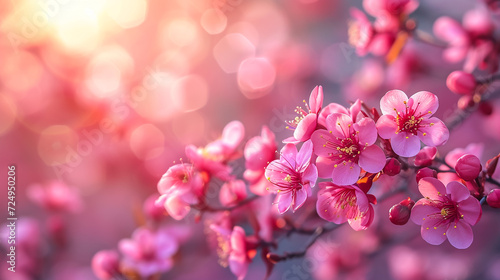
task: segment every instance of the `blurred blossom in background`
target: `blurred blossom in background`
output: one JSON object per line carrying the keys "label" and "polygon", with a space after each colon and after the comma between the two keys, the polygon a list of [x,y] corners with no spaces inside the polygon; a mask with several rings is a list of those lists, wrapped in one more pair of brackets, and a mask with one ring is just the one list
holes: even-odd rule
{"label": "blurred blossom in background", "polygon": [[[439,48],[421,53],[419,42],[412,42],[401,54],[402,59],[388,66],[375,59],[362,60],[348,41],[349,10],[352,6],[361,7],[361,1],[320,0],[53,0],[1,0],[0,12],[0,155],[2,184],[7,181],[7,166],[15,164],[17,180],[16,198],[18,253],[18,268],[26,273],[9,273],[5,261],[0,264],[0,279],[97,279],[91,268],[92,257],[100,250],[116,250],[119,240],[138,237],[132,233],[144,223],[143,202],[151,195],[157,193],[156,185],[167,169],[185,157],[184,148],[188,143],[200,147],[219,138],[225,124],[237,119],[245,125],[245,141],[260,134],[263,124],[276,134],[276,140],[291,136],[284,123],[296,116],[293,111],[318,83],[324,86],[325,103],[333,101],[346,105],[360,97],[375,108],[385,92],[394,87],[410,92],[425,90],[437,92],[449,91],[441,81],[455,68],[443,64]],[[494,279],[500,279],[498,242],[485,250],[485,240],[497,240],[491,235],[500,229],[486,212],[482,223],[475,228],[477,238],[469,253],[455,250],[448,244],[436,248],[417,238],[383,252],[375,253],[381,237],[370,231],[353,233],[348,227],[326,236],[324,241],[313,246],[306,257],[277,265],[270,279],[328,279],[333,272],[355,280],[373,272],[371,279],[465,279],[474,275],[475,253],[483,262],[481,269]],[[179,222],[167,221],[173,227],[193,227],[190,240],[169,241],[173,249],[166,254],[172,262],[162,279],[192,279],[196,278],[235,279],[230,271],[218,265],[216,253],[206,243],[201,223],[196,225],[192,217]],[[500,138],[499,131],[478,130],[499,123],[497,109],[492,116],[474,116],[454,132],[453,147],[464,147],[471,142],[495,143]],[[476,3],[446,0],[441,3],[422,1],[414,16],[422,21],[422,28],[430,31],[434,20],[443,12],[460,19],[461,12],[450,11],[448,4],[463,12]],[[457,98],[449,93],[440,97],[440,118],[449,115]],[[257,259],[249,268],[247,279],[261,279],[264,264]],[[414,224],[400,229],[386,223],[387,230],[401,231],[401,236],[418,234],[420,228]],[[385,214],[402,196],[378,205],[378,212]],[[484,151],[483,162],[496,152],[490,149]],[[1,210],[1,222],[6,221],[7,212]]]}

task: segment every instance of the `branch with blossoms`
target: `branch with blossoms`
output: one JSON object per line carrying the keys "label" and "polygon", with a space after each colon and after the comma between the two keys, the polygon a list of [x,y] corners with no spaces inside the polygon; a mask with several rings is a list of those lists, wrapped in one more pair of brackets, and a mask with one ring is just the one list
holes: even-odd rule
{"label": "branch with blossoms", "polygon": [[[238,121],[228,123],[218,139],[202,147],[188,145],[185,150],[188,161],[170,166],[157,185],[158,194],[147,200],[144,206],[145,223],[132,234],[132,238],[120,241],[118,247],[122,257],[115,251],[102,251],[93,258],[93,269],[101,279],[124,278],[156,279],[171,268],[177,252],[189,238],[189,231],[184,226],[163,226],[164,213],[175,220],[191,219],[190,213],[194,214],[194,221],[203,223],[208,242],[217,253],[221,266],[229,268],[238,279],[245,278],[258,251],[267,269],[264,278],[269,277],[276,265],[287,260],[304,257],[322,236],[347,224],[355,231],[363,231],[372,227],[378,203],[402,192],[410,193],[410,181],[415,177],[420,196],[414,201],[410,196],[391,207],[388,217],[394,225],[405,225],[410,220],[421,227],[421,238],[431,245],[441,245],[446,239],[456,249],[467,249],[473,242],[472,227],[480,221],[484,207],[500,208],[499,155],[481,164],[483,146],[475,144],[453,150],[443,158],[439,157],[437,148],[446,144],[453,129],[476,110],[487,113],[491,100],[498,95],[493,89],[498,76],[497,44],[489,17],[483,10],[474,10],[465,15],[463,25],[448,17],[439,18],[434,24],[435,38],[417,29],[417,22],[408,16],[418,7],[417,1],[408,0],[395,3],[381,0],[364,0],[363,7],[376,20],[372,24],[362,11],[353,8],[349,36],[359,55],[371,54],[384,57],[388,65],[397,60],[409,39],[415,38],[444,48],[443,55],[450,63],[465,60],[463,68],[448,75],[446,85],[453,92],[461,95],[456,112],[444,122],[435,116],[439,106],[438,96],[428,91],[419,91],[410,96],[396,88],[385,93],[377,107],[358,99],[348,107],[335,103],[324,104],[323,87],[315,86],[303,108],[296,107],[297,116],[283,125],[294,133],[283,141],[279,152],[274,133],[264,125],[260,134],[243,143],[245,132],[244,124]],[[283,244],[293,233],[311,237],[300,251],[283,252]],[[386,177],[400,178],[398,187],[390,189],[379,184]],[[485,80],[470,73],[477,68],[488,70],[490,74]],[[233,168],[243,156],[244,173]],[[219,182],[216,196],[208,190]]]}

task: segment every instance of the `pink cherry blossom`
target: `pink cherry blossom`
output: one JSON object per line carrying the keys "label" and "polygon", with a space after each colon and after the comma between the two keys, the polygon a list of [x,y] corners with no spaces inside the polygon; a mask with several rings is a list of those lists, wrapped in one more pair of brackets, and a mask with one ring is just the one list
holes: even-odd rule
{"label": "pink cherry blossom", "polygon": [[163,205],[169,214],[171,216],[175,219],[179,220],[186,216],[190,209],[190,205],[199,203],[201,198],[204,194],[204,187],[205,185],[201,174],[194,169],[193,165],[184,163],[180,163],[170,167],[160,180],[157,186],[158,191],[161,195],[156,202],[157,205]]}
{"label": "pink cherry blossom", "polygon": [[284,140],[284,143],[295,143],[307,141],[316,128],[318,120],[318,115],[322,109],[323,99],[323,91],[322,86],[316,86],[311,92],[309,100],[309,105],[304,101],[306,107],[306,111],[300,107],[297,107],[295,111],[298,115],[294,120],[286,122],[288,123],[287,129],[293,129],[294,131],[293,137],[288,138]]}
{"label": "pink cherry blossom", "polygon": [[117,252],[112,250],[103,250],[96,253],[92,259],[92,263],[91,264],[93,271],[98,278],[102,280],[109,280],[114,279],[121,274],[119,268],[119,256]]}
{"label": "pink cherry blossom", "polygon": [[239,278],[236,279],[240,280],[244,279],[248,270],[248,267],[251,261],[247,253],[247,247],[244,229],[238,226],[235,226],[232,231],[225,228],[214,225],[211,225],[211,229],[217,234],[219,262],[222,266],[228,266],[233,274]]}
{"label": "pink cherry blossom", "polygon": [[373,16],[378,17],[382,17],[390,15],[396,16],[403,14],[408,14],[414,11],[419,5],[418,1],[414,0],[363,0],[363,6],[366,11]]}
{"label": "pink cherry blossom", "polygon": [[437,96],[427,91],[421,91],[416,93],[409,98],[405,93],[399,90],[391,90],[384,95],[379,103],[383,114],[378,120],[376,125],[380,136],[384,139],[390,139],[393,151],[400,156],[409,157],[415,156],[420,150],[420,141],[429,146],[436,146],[443,145],[449,139],[449,132],[447,128],[441,120],[431,116],[435,113],[439,106]]}
{"label": "pink cherry blossom", "polygon": [[455,247],[459,249],[464,249],[469,247],[473,240],[473,234],[471,226],[476,224],[479,220],[482,214],[481,206],[476,198],[472,197],[468,189],[462,184],[458,182],[450,182],[446,187],[440,180],[433,178],[422,178],[418,185],[420,193],[425,197],[417,201],[412,210],[411,218],[413,222],[421,226],[421,235],[424,240],[433,245],[438,245],[442,243],[447,239]]}
{"label": "pink cherry blossom", "polygon": [[229,161],[235,159],[241,156],[237,149],[244,137],[245,133],[244,127],[242,123],[238,121],[233,121],[228,123],[223,130],[221,138],[214,141],[208,144],[204,147],[197,147],[193,145],[187,145],[185,151],[186,155],[192,162],[195,167],[201,171],[204,171],[211,175],[219,178],[225,180],[231,179],[231,168],[225,164]]}
{"label": "pink cherry blossom", "polygon": [[280,159],[272,161],[267,167],[265,173],[266,178],[273,184],[274,189],[277,193],[278,209],[280,213],[284,213],[291,208],[295,211],[304,204],[307,198],[312,195],[311,189],[315,184],[318,176],[318,172],[316,166],[311,161],[313,147],[312,143],[309,139],[302,146],[298,153],[296,146],[292,144],[286,144],[282,149],[280,153]]}
{"label": "pink cherry blossom", "polygon": [[244,150],[245,163],[246,169],[243,175],[245,179],[250,183],[249,187],[252,192],[258,195],[266,195],[270,193],[266,189],[270,187],[270,183],[264,176],[266,166],[276,158],[276,148],[275,135],[267,126],[263,126],[261,132],[261,136],[256,136],[247,141]]}
{"label": "pink cherry blossom", "polygon": [[359,10],[353,7],[350,12],[353,19],[350,23],[348,31],[349,35],[349,43],[355,47],[358,55],[362,56],[366,55],[369,50],[370,45],[372,41],[374,34],[373,26],[364,13]]}
{"label": "pink cherry blossom", "polygon": [[51,211],[62,211],[77,212],[82,209],[83,205],[81,198],[77,191],[61,181],[52,181],[45,185],[37,184],[32,185],[28,188],[27,193],[28,197],[36,204],[40,205],[39,206]]}
{"label": "pink cherry blossom", "polygon": [[[320,177],[328,178],[332,178],[333,183],[339,185],[349,185],[354,183],[358,180],[362,167],[366,172],[375,173],[380,171],[385,167],[386,159],[384,153],[380,147],[374,145],[377,138],[377,134],[375,123],[372,119],[365,117],[361,118],[358,116],[356,123],[349,115],[338,113],[334,113],[327,117],[326,122],[326,126],[327,130],[321,129],[314,132],[311,138],[314,146],[314,153],[318,155],[317,162]],[[351,109],[351,114],[359,115],[356,110]]]}
{"label": "pink cherry blossom", "polygon": [[357,231],[367,229],[373,221],[374,213],[372,205],[369,203],[375,201],[375,197],[372,195],[368,195],[361,190],[357,185],[351,185],[339,186],[329,182],[321,182],[319,185],[320,189],[316,206],[317,212],[320,217],[326,220],[337,224],[341,224],[347,221],[353,229]]}
{"label": "pink cherry blossom", "polygon": [[486,9],[469,10],[464,16],[462,24],[451,18],[446,16],[441,17],[436,20],[433,27],[434,33],[438,38],[447,42],[449,47],[443,53],[444,58],[450,62],[456,62],[465,60],[463,71],[470,73],[477,67],[483,70],[489,68],[489,72],[495,72],[498,68],[498,53],[494,51],[495,45],[495,41],[492,36],[494,29],[494,25],[489,13]]}
{"label": "pink cherry blossom", "polygon": [[172,257],[177,251],[179,247],[178,241],[162,228],[155,231],[147,228],[139,228],[134,231],[131,239],[122,239],[117,246],[124,257],[122,264],[126,269],[131,269],[135,271],[145,278],[157,273],[165,272],[171,269],[173,265]]}
{"label": "pink cherry blossom", "polygon": [[240,180],[233,180],[223,184],[220,190],[219,195],[219,199],[222,205],[230,207],[235,205],[239,202],[243,200],[247,197],[246,185],[245,185],[244,181]]}

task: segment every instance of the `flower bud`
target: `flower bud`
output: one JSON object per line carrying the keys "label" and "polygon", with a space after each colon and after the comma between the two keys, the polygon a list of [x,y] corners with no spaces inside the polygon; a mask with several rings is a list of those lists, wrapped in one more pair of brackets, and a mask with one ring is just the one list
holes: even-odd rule
{"label": "flower bud", "polygon": [[421,180],[420,179],[427,177],[430,177],[437,178],[437,173],[435,170],[426,167],[424,168],[419,169],[416,175],[416,179],[417,183]]}
{"label": "flower bud", "polygon": [[391,176],[394,176],[400,173],[401,169],[401,164],[397,159],[393,158],[389,158],[386,160],[386,164],[383,170],[384,174]]}
{"label": "flower bud", "polygon": [[500,154],[498,154],[498,155],[487,161],[486,166],[486,171],[488,175],[488,176],[492,177],[494,173],[498,164],[499,158],[500,158]]}
{"label": "flower bud", "polygon": [[455,168],[457,175],[464,180],[469,181],[473,180],[478,177],[479,174],[482,168],[480,161],[476,156],[470,154],[466,154],[459,158],[457,161]]}
{"label": "flower bud", "polygon": [[500,189],[493,189],[488,195],[486,201],[490,207],[496,208],[500,208]]}
{"label": "flower bud", "polygon": [[409,219],[411,214],[411,210],[415,203],[416,202],[412,201],[408,196],[408,198],[404,200],[399,203],[392,206],[389,211],[389,218],[392,223],[396,225],[403,225],[407,223]]}
{"label": "flower bud", "polygon": [[425,167],[430,166],[432,163],[437,153],[437,148],[435,147],[431,147],[427,146],[425,147],[419,151],[415,158],[414,162],[416,166]]}
{"label": "flower bud", "polygon": [[491,103],[489,102],[481,102],[480,104],[479,102],[479,107],[478,109],[482,114],[486,116],[490,116],[493,112],[494,109]]}
{"label": "flower bud", "polygon": [[446,84],[449,89],[453,92],[458,94],[467,95],[472,95],[474,92],[477,85],[476,81],[473,75],[469,73],[462,71],[454,71],[447,77]]}
{"label": "flower bud", "polygon": [[103,250],[96,253],[92,259],[92,263],[91,265],[94,273],[98,278],[102,280],[115,279],[116,275],[119,274],[119,256],[117,252],[110,250]]}

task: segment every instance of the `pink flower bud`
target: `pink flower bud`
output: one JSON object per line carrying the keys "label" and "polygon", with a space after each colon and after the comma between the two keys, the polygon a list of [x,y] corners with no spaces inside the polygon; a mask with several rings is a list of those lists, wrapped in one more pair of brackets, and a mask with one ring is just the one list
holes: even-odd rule
{"label": "pink flower bud", "polygon": [[455,168],[456,171],[458,176],[463,179],[467,181],[469,181],[473,180],[478,177],[479,174],[482,168],[480,161],[476,156],[470,154],[466,154],[459,158],[457,161]]}
{"label": "pink flower bud", "polygon": [[396,225],[403,225],[407,223],[410,217],[412,207],[414,206],[415,202],[413,201],[408,197],[408,198],[395,205],[390,208],[389,213],[389,218],[392,223]]}
{"label": "pink flower bud", "polygon": [[221,188],[219,194],[219,199],[222,205],[229,207],[235,205],[239,202],[245,199],[247,195],[245,183],[241,180],[230,181],[225,183]]}
{"label": "pink flower bud", "polygon": [[488,176],[492,177],[494,173],[498,164],[499,158],[500,158],[500,154],[498,154],[498,155],[487,161],[486,166],[486,171],[488,175]]}
{"label": "pink flower bud", "polygon": [[486,201],[490,207],[496,208],[500,208],[500,189],[493,189],[488,195]]}
{"label": "pink flower bud", "polygon": [[432,163],[437,153],[437,148],[435,147],[431,147],[427,146],[420,150],[416,156],[414,162],[416,166],[425,167],[430,166]]}
{"label": "pink flower bud", "polygon": [[453,92],[458,94],[469,95],[473,94],[477,85],[476,81],[473,75],[469,73],[462,71],[455,71],[448,75],[446,82],[447,87]]}
{"label": "pink flower bud", "polygon": [[103,250],[96,253],[92,259],[92,267],[93,271],[98,278],[104,280],[113,279],[119,272],[119,256],[117,252],[110,250]]}
{"label": "pink flower bud", "polygon": [[486,116],[490,116],[493,112],[494,109],[491,103],[489,102],[482,102],[480,103],[479,104],[479,108],[478,108],[481,113]]}
{"label": "pink flower bud", "polygon": [[394,176],[400,173],[401,169],[401,164],[397,159],[393,158],[389,158],[386,160],[386,164],[383,170],[384,174],[391,176]]}
{"label": "pink flower bud", "polygon": [[416,179],[417,183],[421,180],[420,179],[427,177],[430,177],[437,178],[437,173],[435,170],[426,167],[424,168],[419,169],[416,175]]}

